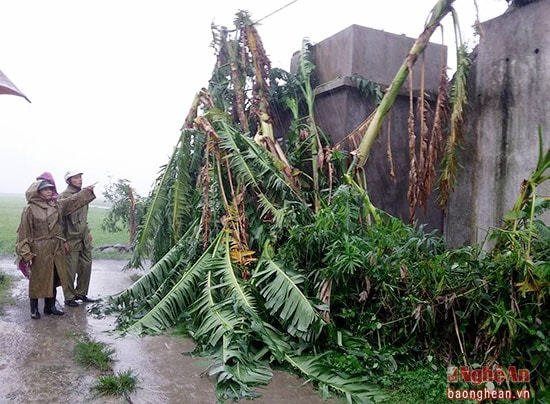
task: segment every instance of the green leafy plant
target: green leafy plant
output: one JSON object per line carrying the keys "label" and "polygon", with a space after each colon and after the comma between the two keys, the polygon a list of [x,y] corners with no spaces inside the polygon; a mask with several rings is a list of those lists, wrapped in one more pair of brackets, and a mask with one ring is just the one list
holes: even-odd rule
{"label": "green leafy plant", "polygon": [[100,227],[105,231],[114,233],[122,231],[124,229],[129,231],[129,245],[132,245],[135,239],[137,222],[139,222],[143,213],[143,200],[130,185],[129,180],[121,179],[114,183],[110,184],[106,186],[103,195],[112,206],[109,210]]}
{"label": "green leafy plant", "polygon": [[112,363],[112,356],[115,351],[112,349],[105,346],[105,344],[95,341],[78,341],[75,346],[74,351],[75,360],[83,366],[92,366],[102,370],[107,370],[111,369]]}
{"label": "green leafy plant", "polygon": [[132,369],[126,369],[112,374],[101,376],[96,383],[90,389],[94,396],[94,397],[113,396],[123,396],[127,397],[132,393],[136,391],[138,387],[139,379]]}
{"label": "green leafy plant", "polygon": [[0,314],[3,314],[4,308],[6,305],[10,305],[14,303],[14,299],[10,295],[12,280],[11,276],[7,274],[0,272]]}
{"label": "green leafy plant", "polygon": [[[361,167],[407,73],[442,17],[451,10],[452,1],[440,0],[435,6],[425,30],[385,95],[350,165],[317,126],[313,115],[315,69],[307,44],[303,46],[297,75],[269,74],[270,63],[250,18],[244,11],[237,14],[234,31],[214,27],[218,63],[208,87],[197,94],[174,152],[160,174],[139,228],[130,267],[138,267],[144,257],[151,255],[153,267],[130,287],[109,299],[108,309],[120,312],[117,323],[122,332],[160,333],[179,322],[196,343],[194,354],[212,359],[206,372],[215,378],[219,400],[256,397],[255,387],[271,381],[271,366],[293,369],[316,384],[324,397],[335,394],[354,402],[382,401],[387,398],[387,374],[397,374],[406,385],[426,376],[423,386],[439,389],[438,375],[422,373],[426,362],[435,371],[453,363],[483,363],[490,366],[504,360],[533,371],[532,385],[542,391],[548,384],[549,353],[542,337],[548,337],[549,312],[545,294],[522,286],[520,275],[530,274],[540,287],[548,278],[547,249],[542,241],[550,232],[544,223],[514,216],[520,226],[502,230],[503,242],[489,252],[476,245],[449,250],[441,236],[416,224],[408,224],[377,209],[370,201]],[[278,94],[283,96],[276,108],[287,108],[292,120],[287,138],[275,139],[270,99]],[[517,211],[538,212],[544,208],[532,191],[522,196]],[[544,178],[545,156],[531,181],[536,187]],[[461,103],[457,104],[452,126],[458,138]],[[459,99],[464,100],[462,83],[456,83]]]}
{"label": "green leafy plant", "polygon": [[434,365],[426,365],[413,369],[400,371],[393,373],[387,373],[381,377],[381,383],[389,389],[390,402],[397,402],[405,404],[414,404],[420,402],[438,404],[449,403],[445,393],[447,388],[447,381],[445,377],[445,369]]}

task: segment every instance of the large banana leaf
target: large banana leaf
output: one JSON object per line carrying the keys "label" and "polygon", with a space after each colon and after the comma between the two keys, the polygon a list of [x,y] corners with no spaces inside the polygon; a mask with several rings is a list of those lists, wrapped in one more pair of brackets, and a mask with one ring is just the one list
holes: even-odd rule
{"label": "large banana leaf", "polygon": [[208,376],[215,376],[217,381],[216,389],[218,396],[223,399],[232,399],[255,398],[260,395],[252,391],[252,387],[263,384],[264,385],[268,384],[272,378],[272,371],[266,360],[261,360],[267,351],[262,350],[256,353],[254,347],[249,342],[245,334],[234,334],[224,337],[220,348],[213,352],[212,356],[216,358],[214,362],[209,368],[207,372]]}
{"label": "large banana leaf", "polygon": [[123,306],[127,305],[132,301],[140,301],[148,298],[160,289],[164,285],[173,278],[182,262],[183,259],[192,255],[191,247],[189,241],[196,237],[197,226],[197,222],[188,228],[188,230],[176,244],[171,249],[168,253],[167,253],[149,269],[149,271],[128,288],[119,293],[110,297],[110,303]]}
{"label": "large banana leaf", "polygon": [[[276,166],[276,159],[268,152],[257,144],[248,136],[237,131],[224,120],[217,123],[222,126],[217,132],[220,137],[220,148],[224,150],[228,155],[232,169],[234,169],[239,177],[247,184],[251,185],[256,193],[262,194],[264,189],[269,189],[276,190],[281,197],[284,196],[281,200],[289,199],[304,202],[302,197],[292,185],[287,181],[287,177],[281,172],[281,167]],[[265,178],[270,178],[271,184],[265,184]]]}
{"label": "large banana leaf", "polygon": [[252,317],[250,328],[261,340],[277,361],[282,363],[286,354],[292,350],[291,344],[287,341],[288,336],[270,324],[259,318]]}
{"label": "large banana leaf", "polygon": [[169,180],[170,174],[176,170],[174,168],[177,163],[181,141],[180,138],[169,161],[164,167],[161,175],[157,182],[158,183],[149,199],[146,216],[142,219],[142,223],[139,227],[134,248],[134,253],[128,265],[131,268],[136,268],[141,265],[141,261],[148,253],[148,243],[153,237],[151,236],[156,227],[155,224],[162,220],[158,217],[165,211],[165,207],[169,205],[167,197],[169,188],[172,184]]}
{"label": "large banana leaf", "polygon": [[215,254],[211,256],[207,266],[208,273],[202,287],[202,298],[194,305],[193,312],[199,317],[200,325],[193,336],[200,339],[207,337],[210,344],[216,345],[224,334],[238,329],[241,324],[248,324],[251,315],[257,316],[256,309],[256,302],[251,292],[249,285],[237,278],[231,260],[229,235],[222,231],[219,236],[220,245]]}
{"label": "large banana leaf", "polygon": [[246,323],[246,318],[232,308],[230,299],[218,304],[215,297],[216,287],[213,282],[213,275],[211,270],[206,274],[206,280],[203,285],[203,295],[196,305],[196,313],[203,318],[196,331],[191,333],[194,339],[201,341],[205,341],[212,346],[216,346],[225,335],[242,328],[241,326]]}
{"label": "large banana leaf", "polygon": [[304,276],[296,272],[282,267],[276,262],[268,258],[262,258],[252,277],[253,282],[259,289],[261,294],[265,300],[265,307],[269,310],[271,315],[277,316],[287,328],[287,330],[291,335],[299,337],[306,340],[311,340],[315,338],[321,330],[324,323],[316,308],[300,288],[299,285],[303,284]]}
{"label": "large banana leaf", "polygon": [[177,164],[177,180],[174,181],[171,192],[173,204],[172,213],[172,220],[173,238],[175,242],[185,231],[185,225],[192,214],[192,210],[195,205],[193,202],[194,190],[190,175],[196,167],[193,167],[193,157],[195,153],[192,153],[191,149],[193,146],[193,140],[197,138],[198,132],[190,129],[184,129],[182,132],[183,141],[181,143],[181,150],[178,157]]}
{"label": "large banana leaf", "polygon": [[285,360],[295,368],[306,378],[312,380],[319,385],[320,390],[324,393],[325,398],[330,397],[330,391],[336,392],[340,395],[345,396],[348,403],[359,403],[364,404],[388,401],[387,395],[376,387],[368,384],[368,379],[364,377],[352,377],[344,378],[336,373],[330,368],[322,366],[322,359],[327,354],[311,357],[307,356],[299,357],[286,355]]}
{"label": "large banana leaf", "polygon": [[161,170],[153,191],[148,200],[147,212],[139,227],[134,247],[134,252],[127,266],[131,268],[139,268],[144,257],[151,256],[151,240],[155,241],[153,257],[162,257],[166,252],[180,237],[185,228],[182,224],[194,219],[195,213],[191,207],[196,205],[194,188],[189,174],[198,171],[197,149],[202,146],[204,136],[193,129],[183,129],[177,144],[169,161]]}
{"label": "large banana leaf", "polygon": [[[196,262],[187,270],[182,275],[180,279],[168,293],[163,297],[161,301],[144,316],[127,329],[128,332],[134,332],[139,333],[145,330],[149,330],[153,332],[160,332],[170,326],[174,325],[184,312],[186,312],[196,299],[197,285],[206,273],[213,254],[213,250],[217,247],[218,243],[214,242],[210,246]],[[217,237],[221,238],[221,234]]]}
{"label": "large banana leaf", "polygon": [[250,285],[238,278],[231,262],[230,243],[230,239],[229,234],[225,233],[223,239],[223,254],[219,260],[215,259],[210,266],[211,270],[215,271],[216,276],[224,281],[218,286],[224,289],[227,293],[231,295],[237,306],[240,306],[248,310],[255,311],[256,303],[250,289]]}

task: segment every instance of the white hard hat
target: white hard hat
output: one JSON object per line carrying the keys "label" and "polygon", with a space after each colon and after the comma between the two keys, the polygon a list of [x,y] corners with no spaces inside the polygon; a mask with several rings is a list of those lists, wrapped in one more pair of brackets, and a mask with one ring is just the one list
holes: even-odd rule
{"label": "white hard hat", "polygon": [[79,171],[75,170],[70,170],[65,173],[64,178],[65,182],[67,182],[68,183],[70,178],[77,175],[82,175],[83,173]]}

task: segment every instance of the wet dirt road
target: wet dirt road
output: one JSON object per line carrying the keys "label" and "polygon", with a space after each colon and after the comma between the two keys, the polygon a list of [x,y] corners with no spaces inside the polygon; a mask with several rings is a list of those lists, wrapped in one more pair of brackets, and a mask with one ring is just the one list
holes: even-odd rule
{"label": "wet dirt road", "polygon": [[[109,397],[93,398],[89,389],[102,374],[99,370],[84,367],[75,362],[73,355],[74,345],[85,335],[90,339],[107,344],[114,351],[114,372],[130,369],[139,377],[139,389],[129,397],[132,403],[139,404],[185,403],[200,404],[216,403],[214,381],[201,375],[207,365],[203,360],[182,355],[194,348],[190,339],[166,335],[140,337],[120,336],[113,332],[115,322],[114,318],[97,319],[87,313],[85,306],[73,307],[63,306],[62,291],[58,288],[58,307],[64,308],[65,316],[44,316],[39,320],[31,320],[27,290],[28,282],[15,267],[13,257],[0,257],[0,272],[13,275],[15,279],[12,291],[14,304],[3,307],[0,317],[0,403],[51,403],[55,404],[102,403],[127,403],[126,399]],[[266,404],[293,403],[308,404],[325,403],[309,385],[303,385],[303,381],[285,373],[275,371],[272,383],[268,386],[258,390],[263,396],[253,401]],[[121,271],[125,261],[107,260],[94,260],[89,297],[99,297],[117,293],[132,284],[131,271]],[[39,299],[39,308],[43,313],[43,299]]]}

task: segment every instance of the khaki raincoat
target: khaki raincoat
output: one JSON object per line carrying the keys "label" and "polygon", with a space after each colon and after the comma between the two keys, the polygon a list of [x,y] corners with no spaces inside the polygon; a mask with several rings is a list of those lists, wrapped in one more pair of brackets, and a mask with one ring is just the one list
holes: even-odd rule
{"label": "khaki raincoat", "polygon": [[[91,251],[92,248],[90,231],[87,220],[88,212],[88,206],[87,204],[68,215],[64,219],[64,230],[65,228],[64,236],[72,252],[84,250]],[[70,185],[58,196],[59,200],[69,198],[80,191],[80,189]]]}
{"label": "khaki raincoat", "polygon": [[22,212],[21,221],[17,233],[16,253],[18,262],[22,260],[27,261],[32,261],[29,285],[29,298],[45,298],[54,296],[54,270],[56,269],[62,286],[73,288],[67,277],[65,253],[63,247],[64,242],[62,220],[63,216],[71,213],[95,199],[94,193],[87,189],[83,189],[69,198],[62,200],[53,199],[49,201],[44,200],[38,192],[39,181],[32,183],[26,192],[27,205]]}
{"label": "khaki raincoat", "polygon": [[[85,205],[63,218],[64,237],[69,248],[66,257],[69,283],[74,284],[76,279],[76,285],[74,290],[64,288],[64,295],[66,300],[71,300],[78,296],[85,296],[88,294],[92,265],[92,242],[91,233],[87,222],[88,210],[88,205]],[[69,184],[67,188],[59,195],[58,200],[69,198],[80,191],[81,189]]]}

